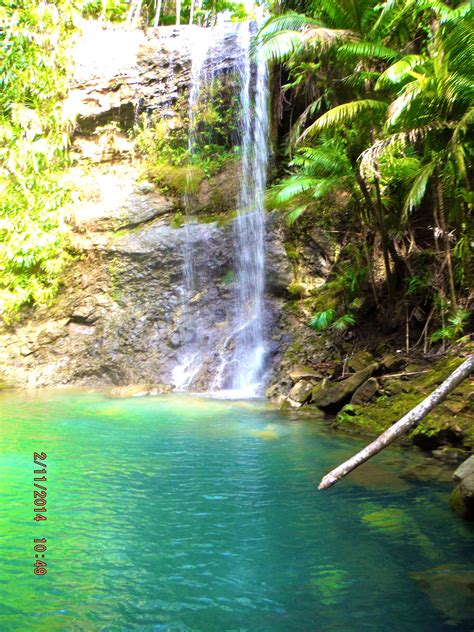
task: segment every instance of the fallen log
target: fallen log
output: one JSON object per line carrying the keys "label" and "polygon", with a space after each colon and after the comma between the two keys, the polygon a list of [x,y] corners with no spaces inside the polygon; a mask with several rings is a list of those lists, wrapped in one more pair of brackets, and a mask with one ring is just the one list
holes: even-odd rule
{"label": "fallen log", "polygon": [[386,447],[396,439],[412,428],[420,421],[453,390],[474,370],[474,355],[471,355],[434,391],[425,399],[402,418],[384,432],[380,436],[351,458],[343,463],[323,477],[317,489],[322,490],[329,488],[363,463]]}

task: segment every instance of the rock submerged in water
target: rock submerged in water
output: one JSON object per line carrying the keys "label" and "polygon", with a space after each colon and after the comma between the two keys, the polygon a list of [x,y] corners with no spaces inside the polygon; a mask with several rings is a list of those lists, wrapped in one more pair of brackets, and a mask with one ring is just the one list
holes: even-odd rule
{"label": "rock submerged in water", "polygon": [[109,396],[115,398],[126,398],[150,396],[154,396],[167,393],[173,390],[173,386],[162,384],[136,384],[138,385],[119,386],[114,388],[110,391]]}
{"label": "rock submerged in water", "polygon": [[411,577],[415,580],[421,589],[428,597],[435,608],[444,614],[452,624],[462,621],[471,621],[474,616],[474,602],[473,598],[474,571],[468,567],[458,564],[440,566],[423,571],[411,573]]}

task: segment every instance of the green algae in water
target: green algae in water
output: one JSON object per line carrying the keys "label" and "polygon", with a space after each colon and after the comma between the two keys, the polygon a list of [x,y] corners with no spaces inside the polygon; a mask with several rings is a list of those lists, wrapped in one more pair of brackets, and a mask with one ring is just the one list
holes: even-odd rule
{"label": "green algae in water", "polygon": [[[345,482],[322,494],[315,489],[324,472],[360,448],[362,442],[329,434],[311,420],[292,422],[262,402],[226,402],[179,396],[171,396],[116,401],[94,393],[3,393],[0,402],[0,540],[2,547],[0,574],[0,627],[1,631],[88,630],[249,630],[290,631],[386,629],[395,631],[469,629],[470,619],[436,577],[428,591],[422,575],[434,568],[452,569],[472,558],[472,530],[449,511],[447,500],[450,486],[415,482],[397,484],[396,473],[406,466],[406,459],[393,450],[377,458],[377,467],[391,473],[380,487]],[[32,452],[47,452],[48,522],[33,522]],[[47,576],[34,576],[33,538],[47,538]]]}

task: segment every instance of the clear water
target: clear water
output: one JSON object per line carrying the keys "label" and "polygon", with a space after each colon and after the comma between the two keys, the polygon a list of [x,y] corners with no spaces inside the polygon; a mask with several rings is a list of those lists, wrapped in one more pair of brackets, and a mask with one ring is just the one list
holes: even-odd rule
{"label": "clear water", "polygon": [[[322,494],[315,490],[322,473],[358,448],[361,442],[328,434],[319,422],[291,420],[260,402],[226,402],[179,396],[115,401],[99,394],[63,393],[4,394],[0,400],[0,477],[2,496],[0,507],[0,631],[118,630],[171,631],[351,631],[471,630],[473,613],[465,593],[473,590],[458,580],[471,570],[473,539],[469,526],[452,515],[447,506],[448,486],[406,483],[395,474],[413,460],[412,453],[387,452],[353,478]],[[32,452],[47,452],[48,521],[33,522]],[[47,538],[47,575],[33,575],[33,538]],[[445,581],[428,595],[411,575],[440,567]]]}

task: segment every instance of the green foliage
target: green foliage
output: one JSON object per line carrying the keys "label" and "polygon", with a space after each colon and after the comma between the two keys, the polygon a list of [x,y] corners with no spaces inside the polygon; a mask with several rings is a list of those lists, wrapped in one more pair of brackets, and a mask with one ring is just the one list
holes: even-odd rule
{"label": "green foliage", "polygon": [[70,0],[38,3],[34,0],[23,0],[0,7],[0,23],[7,28],[0,31],[0,162],[0,314],[8,321],[23,305],[50,301],[58,290],[61,272],[67,260],[67,231],[63,222],[61,210],[67,198],[67,193],[60,181],[61,171],[67,163],[68,135],[68,122],[62,114],[60,102],[66,92],[68,60],[67,53],[67,39],[72,27],[73,9]]}
{"label": "green foliage", "polygon": [[448,318],[449,325],[438,330],[433,333],[430,338],[432,342],[437,342],[443,340],[451,342],[457,340],[461,335],[467,326],[471,316],[471,312],[463,309],[458,309],[452,316]]}
{"label": "green foliage", "polygon": [[86,0],[81,7],[82,15],[87,18],[101,18],[113,22],[120,22],[126,19],[129,9],[129,0]]}
{"label": "green foliage", "polygon": [[[165,120],[156,114],[149,115],[143,114],[134,132],[137,149],[145,159],[147,177],[167,189],[182,195],[186,194],[193,195],[197,193],[200,184],[206,177],[210,178],[222,169],[227,162],[238,156],[240,148],[233,145],[232,138],[238,124],[239,116],[236,99],[232,87],[232,77],[227,77],[227,83],[217,80],[202,86],[200,98],[193,113],[191,131],[187,101],[180,99],[175,106],[175,117]],[[189,144],[189,134],[193,140]]]}
{"label": "green foliage", "polygon": [[[285,99],[304,109],[289,131],[286,145],[289,155],[288,172],[273,188],[269,197],[274,207],[284,209],[289,224],[303,225],[302,216],[326,220],[329,227],[341,231],[340,214],[330,212],[335,198],[346,195],[345,222],[365,240],[365,267],[375,301],[379,305],[380,292],[387,292],[389,301],[394,300],[394,291],[402,286],[427,316],[436,293],[450,298],[443,310],[434,310],[441,320],[458,306],[458,298],[472,282],[472,210],[474,201],[467,168],[474,155],[471,130],[474,119],[473,97],[474,55],[474,11],[468,2],[443,3],[438,0],[417,1],[327,0],[309,4],[296,0],[288,0],[281,6],[291,10],[268,20],[260,33],[260,45],[267,60],[285,65],[288,80],[282,89]],[[431,252],[430,271],[413,269],[413,261],[420,251]],[[345,307],[339,313],[352,314],[346,286],[343,291]],[[328,315],[320,308],[313,320],[316,326]],[[380,287],[380,262],[383,262],[385,288]],[[456,335],[451,327],[442,337]],[[428,244],[427,225],[432,236]],[[352,324],[342,320],[340,327]]]}
{"label": "green foliage", "polygon": [[165,190],[170,190],[182,196],[186,194],[193,195],[197,194],[200,185],[205,177],[205,173],[203,169],[196,165],[186,166],[178,166],[165,162],[158,161],[153,164],[149,164],[147,168],[147,177],[154,182],[161,186]]}
{"label": "green foliage", "polygon": [[309,324],[313,329],[320,331],[328,328],[334,321],[336,317],[336,310],[331,308],[324,311],[317,313],[310,319]]}

